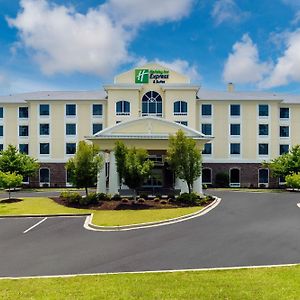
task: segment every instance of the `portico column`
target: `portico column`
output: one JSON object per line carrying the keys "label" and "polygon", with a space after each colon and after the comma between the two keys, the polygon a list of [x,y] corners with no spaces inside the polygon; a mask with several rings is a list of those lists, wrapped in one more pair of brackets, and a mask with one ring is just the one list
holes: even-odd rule
{"label": "portico column", "polygon": [[114,151],[111,151],[109,157],[110,164],[109,167],[109,193],[112,195],[118,193],[119,183],[119,177],[117,172],[116,161]]}
{"label": "portico column", "polygon": [[183,194],[181,193],[188,193],[188,186],[186,182],[187,181],[184,181],[176,177],[175,182],[175,189],[179,189],[182,191],[179,193]]}
{"label": "portico column", "polygon": [[105,171],[106,157],[104,152],[102,150],[99,155],[101,155],[103,159],[103,167],[97,175],[97,193],[106,193],[106,176]]}
{"label": "portico column", "polygon": [[202,194],[203,190],[202,189],[202,176],[200,175],[193,183],[193,192],[200,194]]}

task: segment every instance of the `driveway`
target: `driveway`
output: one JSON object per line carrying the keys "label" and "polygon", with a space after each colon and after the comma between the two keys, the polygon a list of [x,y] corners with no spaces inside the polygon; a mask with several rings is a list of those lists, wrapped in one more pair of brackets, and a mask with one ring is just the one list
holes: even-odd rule
{"label": "driveway", "polygon": [[183,269],[283,264],[294,263],[300,263],[300,208],[296,207],[300,200],[300,194],[294,193],[264,193],[218,192],[212,192],[222,198],[222,202],[214,210],[203,216],[184,222],[160,227],[121,232],[97,232],[89,231],[83,228],[85,217],[12,219],[0,219],[0,276],[23,276],[46,275],[79,274],[111,272]]}

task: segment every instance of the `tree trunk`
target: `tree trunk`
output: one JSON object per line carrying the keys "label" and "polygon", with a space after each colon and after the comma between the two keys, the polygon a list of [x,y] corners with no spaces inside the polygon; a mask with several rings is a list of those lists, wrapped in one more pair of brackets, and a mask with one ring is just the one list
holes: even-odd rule
{"label": "tree trunk", "polygon": [[88,189],[89,188],[85,187],[86,196],[88,196]]}
{"label": "tree trunk", "polygon": [[187,182],[189,194],[191,194],[191,185],[188,183]]}
{"label": "tree trunk", "polygon": [[8,191],[9,195],[9,200],[11,197],[11,189],[9,187]]}

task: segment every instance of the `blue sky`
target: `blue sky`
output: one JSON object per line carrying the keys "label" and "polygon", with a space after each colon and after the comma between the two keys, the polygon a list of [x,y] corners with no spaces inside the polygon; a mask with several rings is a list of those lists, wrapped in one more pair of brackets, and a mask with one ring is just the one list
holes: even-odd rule
{"label": "blue sky", "polygon": [[104,84],[112,82],[114,75],[140,64],[151,61],[157,61],[191,76],[193,82],[201,84],[202,88],[224,90],[227,82],[234,82],[237,90],[268,90],[292,93],[300,93],[300,0],[262,0],[258,1],[242,0],[211,0],[207,1],[193,0],[110,0],[103,1],[85,0],[71,0],[67,1],[55,0],[0,0],[0,94],[5,94],[41,90],[75,90],[98,89]]}

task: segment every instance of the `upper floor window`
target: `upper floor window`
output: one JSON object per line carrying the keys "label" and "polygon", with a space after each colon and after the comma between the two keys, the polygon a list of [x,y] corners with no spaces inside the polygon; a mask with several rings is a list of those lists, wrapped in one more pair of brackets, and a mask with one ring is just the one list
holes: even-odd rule
{"label": "upper floor window", "polygon": [[202,152],[202,154],[212,154],[212,144],[210,143],[206,143],[204,146],[204,148]]}
{"label": "upper floor window", "polygon": [[116,104],[116,114],[119,115],[130,115],[130,102],[128,101],[118,101]]}
{"label": "upper floor window", "polygon": [[280,144],[279,149],[279,154],[281,155],[285,154],[289,152],[289,145],[287,144]]}
{"label": "upper floor window", "polygon": [[75,124],[71,123],[73,124],[66,124],[66,135],[76,135],[76,124]]}
{"label": "upper floor window", "polygon": [[66,143],[66,154],[71,155],[76,153],[76,143]]}
{"label": "upper floor window", "polygon": [[289,117],[289,108],[280,108],[280,118],[283,119],[288,119]]}
{"label": "upper floor window", "polygon": [[260,143],[259,145],[258,143],[258,151],[259,155],[268,155],[269,151],[268,148],[268,144],[264,143]]}
{"label": "upper floor window", "polygon": [[40,124],[40,135],[49,135],[50,133],[50,128],[49,124]]}
{"label": "upper floor window", "polygon": [[102,116],[103,112],[103,108],[102,104],[93,104],[93,116]]}
{"label": "upper floor window", "polygon": [[230,146],[230,154],[235,155],[239,155],[240,153],[240,143],[231,143]]}
{"label": "upper floor window", "polygon": [[269,125],[267,124],[259,124],[259,136],[268,136],[269,134]]}
{"label": "upper floor window", "polygon": [[28,154],[29,152],[29,145],[27,144],[19,144],[19,152],[21,153]]}
{"label": "upper floor window", "polygon": [[28,118],[28,107],[19,107],[19,118]]}
{"label": "upper floor window", "polygon": [[230,105],[230,116],[240,116],[240,105],[238,104],[234,104]]}
{"label": "upper floor window", "polygon": [[230,135],[233,136],[239,136],[240,134],[240,124],[230,124]]}
{"label": "upper floor window", "polygon": [[40,116],[49,116],[50,114],[50,108],[49,104],[40,104],[39,108],[39,112]]}
{"label": "upper floor window", "polygon": [[92,131],[93,129],[93,134],[95,134],[102,130],[103,129],[103,125],[100,123],[94,123],[93,126]]}
{"label": "upper floor window", "polygon": [[280,137],[289,137],[289,126],[280,126]]}
{"label": "upper floor window", "polygon": [[19,136],[27,137],[29,134],[29,127],[26,125],[22,125],[20,126],[19,127]]}
{"label": "upper floor window", "polygon": [[3,137],[3,125],[0,125],[0,137]]}
{"label": "upper floor window", "polygon": [[265,117],[269,116],[269,106],[266,104],[260,104],[259,107],[259,116],[261,117]]}
{"label": "upper floor window", "polygon": [[162,98],[159,93],[158,93],[154,91],[149,91],[143,96],[142,101],[142,116],[152,115],[157,116],[162,116]]}
{"label": "upper floor window", "polygon": [[202,104],[201,108],[201,112],[202,116],[211,116],[212,114],[212,105],[210,104]]}
{"label": "upper floor window", "polygon": [[66,116],[76,116],[76,104],[66,104]]}
{"label": "upper floor window", "polygon": [[201,127],[202,133],[206,135],[212,135],[212,124],[208,123],[203,123]]}
{"label": "upper floor window", "polygon": [[40,143],[40,154],[50,154],[50,144],[48,143]]}
{"label": "upper floor window", "polygon": [[174,115],[187,115],[187,102],[183,101],[178,101],[174,102]]}
{"label": "upper floor window", "polygon": [[0,118],[3,118],[3,107],[0,107]]}

